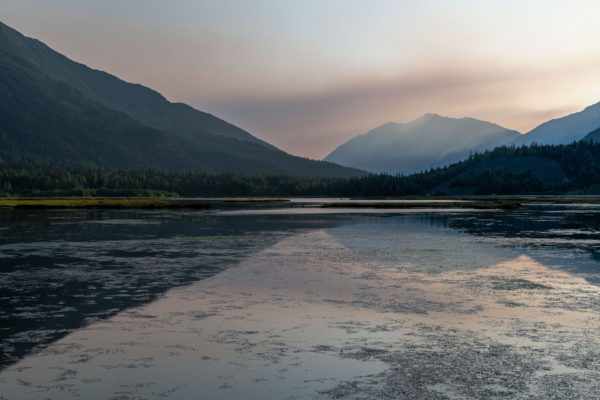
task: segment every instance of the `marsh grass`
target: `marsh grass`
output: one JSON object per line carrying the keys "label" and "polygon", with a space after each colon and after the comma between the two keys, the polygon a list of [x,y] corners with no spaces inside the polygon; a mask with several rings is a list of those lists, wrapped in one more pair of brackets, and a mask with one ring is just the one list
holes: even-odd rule
{"label": "marsh grass", "polygon": [[211,208],[211,204],[198,202],[182,202],[166,200],[131,198],[84,198],[79,197],[75,198],[0,198],[0,208],[32,208],[36,209],[47,208],[142,208],[146,209],[151,208],[183,208],[206,209]]}
{"label": "marsh grass", "polygon": [[[388,209],[411,209],[415,208],[432,209],[442,209],[447,208],[489,210],[497,209],[504,210],[514,210],[527,203],[546,204],[600,204],[600,197],[538,196],[459,196],[451,198],[445,197],[381,197],[359,198],[363,200],[373,200],[373,202],[334,202],[321,204],[322,208],[365,208]],[[130,197],[50,197],[46,198],[34,197],[5,197],[0,199],[0,208],[29,208],[33,209],[52,208],[134,208],[154,209],[211,209],[211,203],[182,199],[165,199]],[[289,203],[290,199],[282,198],[231,198],[219,201],[224,205],[261,205]],[[402,199],[403,203],[393,202],[398,199]],[[390,200],[388,202],[374,200]],[[434,200],[448,200],[443,202]]]}

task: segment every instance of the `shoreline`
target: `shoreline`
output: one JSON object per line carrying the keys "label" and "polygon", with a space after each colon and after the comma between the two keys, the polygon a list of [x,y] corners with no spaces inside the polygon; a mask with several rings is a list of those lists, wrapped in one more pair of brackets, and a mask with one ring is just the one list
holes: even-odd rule
{"label": "shoreline", "polygon": [[205,198],[186,198],[182,197],[164,198],[112,197],[0,197],[0,209],[57,209],[80,208],[117,209],[195,209],[204,210],[216,208],[265,207],[273,206],[294,207],[347,208],[402,209],[422,208],[427,209],[453,208],[483,210],[501,210],[508,211],[517,209],[526,204],[546,204],[550,205],[571,204],[600,204],[600,197],[580,196],[491,196],[419,197],[412,197],[391,198],[380,197],[372,198],[365,197],[355,198],[314,198],[311,202],[294,201],[308,198],[256,197]]}

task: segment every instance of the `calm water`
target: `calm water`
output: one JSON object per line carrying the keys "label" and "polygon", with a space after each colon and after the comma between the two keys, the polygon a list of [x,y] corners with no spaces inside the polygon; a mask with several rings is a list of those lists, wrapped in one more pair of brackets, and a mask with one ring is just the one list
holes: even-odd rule
{"label": "calm water", "polygon": [[297,208],[221,211],[0,211],[0,399],[176,399],[435,398],[600,398],[600,255],[600,207],[585,206],[528,206],[516,212],[403,211]]}

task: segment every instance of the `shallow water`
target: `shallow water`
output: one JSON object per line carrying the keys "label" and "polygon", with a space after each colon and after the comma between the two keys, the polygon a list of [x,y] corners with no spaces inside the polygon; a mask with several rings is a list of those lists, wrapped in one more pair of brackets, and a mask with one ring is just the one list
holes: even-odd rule
{"label": "shallow water", "polygon": [[411,210],[350,210],[323,214],[317,209],[206,211],[81,211],[3,212],[0,216],[0,291],[1,399],[25,399],[272,398],[597,398],[600,388],[600,341],[598,335],[600,308],[600,264],[595,250],[600,242],[600,211],[597,207],[529,206],[515,212],[426,212]]}

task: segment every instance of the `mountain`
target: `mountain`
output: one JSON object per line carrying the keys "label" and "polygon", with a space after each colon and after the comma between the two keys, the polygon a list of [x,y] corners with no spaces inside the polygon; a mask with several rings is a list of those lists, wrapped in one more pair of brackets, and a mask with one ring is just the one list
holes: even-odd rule
{"label": "mountain", "polygon": [[472,195],[477,194],[477,189],[481,189],[486,180],[489,181],[495,179],[496,192],[509,193],[512,188],[502,188],[505,181],[519,175],[530,174],[538,180],[540,184],[549,187],[567,184],[568,180],[560,163],[543,157],[511,154],[505,157],[495,158],[500,151],[489,153],[489,159],[478,160],[474,162],[466,162],[469,164],[465,171],[457,174],[453,177],[432,189],[432,193],[442,193],[446,195]]}
{"label": "mountain", "polygon": [[596,103],[579,112],[560,118],[551,120],[540,125],[531,131],[513,141],[515,145],[530,144],[535,142],[539,144],[567,144],[581,139],[589,133],[600,126],[600,103]]}
{"label": "mountain", "polygon": [[92,69],[84,65],[71,60],[37,40],[24,37],[18,32],[0,23],[0,44],[3,52],[13,57],[25,60],[51,80],[64,82],[78,90],[85,96],[113,110],[122,111],[146,125],[158,129],[175,131],[180,135],[192,138],[198,135],[214,134],[271,146],[237,127],[211,115],[194,109],[186,104],[169,102],[159,93],[141,85],[125,82],[105,72]]}
{"label": "mountain", "polygon": [[24,36],[0,22],[0,156],[13,158],[24,157],[57,159],[89,164],[107,168],[227,171],[236,172],[331,176],[356,176],[365,172],[329,163],[292,156],[253,136],[249,133],[216,117],[180,103],[171,103],[158,93],[143,86],[125,82],[111,75],[72,61],[38,41]]}
{"label": "mountain", "polygon": [[408,174],[439,166],[444,166],[468,157],[471,152],[489,149],[509,143],[520,135],[517,131],[509,130],[495,124],[470,118],[455,119],[432,114],[426,114],[420,118],[406,123],[386,123],[339,146],[323,160],[375,172],[400,173]]}
{"label": "mountain", "polygon": [[600,143],[600,128],[597,128],[585,136],[582,140],[583,141],[592,141],[598,143]]}

